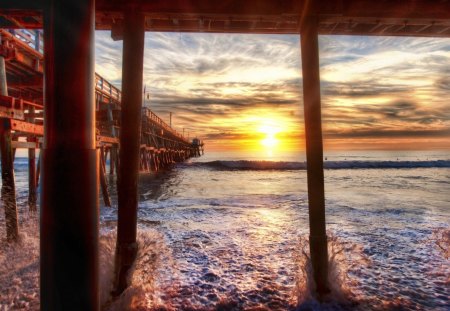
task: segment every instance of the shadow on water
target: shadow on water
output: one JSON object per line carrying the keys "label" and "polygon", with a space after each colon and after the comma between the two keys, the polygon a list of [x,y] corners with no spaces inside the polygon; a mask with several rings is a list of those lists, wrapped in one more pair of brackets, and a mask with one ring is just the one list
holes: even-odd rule
{"label": "shadow on water", "polygon": [[162,171],[155,173],[140,174],[139,179],[138,188],[138,192],[140,195],[140,201],[152,200],[157,201],[168,198],[172,195],[171,191],[168,191],[169,188],[172,188],[177,181],[177,172],[171,169],[167,169]]}

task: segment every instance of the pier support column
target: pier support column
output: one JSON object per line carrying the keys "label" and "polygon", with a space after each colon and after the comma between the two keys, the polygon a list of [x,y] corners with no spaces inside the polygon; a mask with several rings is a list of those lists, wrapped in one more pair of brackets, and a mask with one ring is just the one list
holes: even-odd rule
{"label": "pier support column", "polygon": [[103,201],[105,206],[110,207],[112,206],[111,203],[110,197],[106,180],[106,166],[105,161],[106,163],[106,156],[105,149],[103,146],[100,148],[99,157],[99,177],[101,189],[103,197]]}
{"label": "pier support column", "polygon": [[[1,202],[5,210],[6,233],[7,241],[14,242],[18,240],[18,218],[16,200],[16,196],[14,170],[14,155],[12,147],[12,136],[10,127],[10,123],[8,119],[0,119],[0,142],[1,164],[1,175],[2,179],[1,196]],[[6,96],[8,95],[6,70],[4,57],[0,56],[0,94]],[[1,43],[1,37],[0,39],[0,45]]]}
{"label": "pier support column", "polygon": [[94,0],[62,0],[50,1],[44,12],[45,58],[45,78],[44,141],[42,153],[40,273],[40,294],[42,310],[99,310],[98,265],[98,189],[97,184],[98,172],[95,142],[94,69]]}
{"label": "pier support column", "polygon": [[128,275],[137,253],[136,232],[137,220],[138,190],[137,186],[140,160],[140,140],[142,97],[144,42],[145,31],[144,26],[144,15],[129,8],[124,14],[123,33],[123,56],[122,79],[122,102],[120,143],[119,158],[120,162],[118,180],[118,223],[116,252],[115,271],[114,294],[119,295],[128,285]]}
{"label": "pier support column", "polygon": [[325,213],[324,179],[323,162],[323,149],[321,119],[321,109],[318,38],[317,19],[312,16],[307,16],[302,26],[301,37],[302,70],[303,78],[303,89],[305,128],[306,139],[307,173],[309,210],[310,236],[310,253],[314,279],[316,286],[316,291],[319,297],[323,296],[329,292],[328,279],[328,258]]}
{"label": "pier support column", "polygon": [[[36,211],[37,192],[36,179],[36,148],[28,148],[28,171],[29,191],[28,202],[29,206],[29,210],[32,212]],[[28,119],[29,123],[30,122],[34,123],[34,118],[35,108],[30,106],[29,110],[29,114],[33,116]],[[29,142],[34,142],[38,141],[36,137],[28,137],[27,140]]]}
{"label": "pier support column", "polygon": [[[28,151],[28,168],[29,190],[29,194],[28,198],[29,210],[33,212],[34,211],[36,211],[37,192],[36,179],[36,163],[35,148],[29,148]],[[35,142],[35,138],[27,140],[30,141]]]}
{"label": "pier support column", "polygon": [[109,174],[112,175],[114,175],[115,168],[115,164],[116,160],[117,149],[115,145],[112,145],[110,148],[110,170]]}
{"label": "pier support column", "polygon": [[16,199],[16,195],[14,171],[14,158],[12,146],[12,135],[10,127],[10,119],[0,119],[0,142],[1,164],[1,175],[2,179],[1,196],[1,203],[5,210],[6,233],[7,241],[10,242],[17,242],[19,238],[18,223],[18,217]]}

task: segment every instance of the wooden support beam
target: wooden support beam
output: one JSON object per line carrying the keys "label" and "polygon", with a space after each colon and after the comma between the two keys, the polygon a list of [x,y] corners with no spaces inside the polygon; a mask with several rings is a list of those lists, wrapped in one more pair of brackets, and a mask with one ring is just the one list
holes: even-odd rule
{"label": "wooden support beam", "polygon": [[[36,153],[35,155],[36,149],[34,148],[28,148],[28,173],[29,191],[28,202],[29,206],[29,210],[33,212],[36,211],[37,196],[36,179]],[[27,141],[31,143],[36,143],[36,138],[32,137],[28,137]],[[34,107],[30,107],[30,113],[34,114]],[[31,117],[28,121],[34,121]]]}
{"label": "wooden support beam", "polygon": [[97,142],[108,143],[113,144],[117,144],[119,143],[119,139],[115,137],[102,136],[98,136],[97,138]]}
{"label": "wooden support beam", "polygon": [[106,207],[111,207],[111,202],[109,193],[107,185],[106,178],[105,157],[106,157],[104,148],[102,147],[100,150],[99,155],[100,159],[99,172],[100,183],[103,196],[103,200]]}
{"label": "wooden support beam", "polygon": [[13,149],[34,149],[39,148],[39,144],[38,142],[33,140],[34,141],[26,141],[28,142],[20,141],[12,141],[12,143],[11,144]]}
{"label": "wooden support beam", "polygon": [[38,187],[40,182],[40,171],[42,160],[42,150],[39,155],[38,162],[37,161],[36,176],[36,187]]}
{"label": "wooden support beam", "polygon": [[32,211],[36,211],[37,196],[36,175],[36,157],[35,152],[36,152],[34,148],[30,148],[29,150],[28,148],[28,168],[29,190],[29,194],[28,198],[29,210]]}
{"label": "wooden support beam", "polygon": [[9,119],[11,130],[24,133],[32,134],[38,136],[43,136],[44,132],[44,126],[24,121],[18,120],[13,120]]}
{"label": "wooden support beam", "polygon": [[[14,158],[12,142],[11,125],[8,119],[0,119],[0,131],[1,175],[2,179],[1,198],[1,202],[5,210],[6,233],[7,241],[12,242],[17,242],[19,238],[18,225],[18,218],[16,200],[16,196],[14,172]],[[6,70],[4,58],[0,56],[0,95],[4,96],[8,95]]]}
{"label": "wooden support beam", "polygon": [[112,175],[114,174],[117,154],[117,148],[114,144],[110,149],[110,175]]}
{"label": "wooden support beam", "polygon": [[325,213],[324,179],[323,162],[323,149],[321,119],[321,110],[319,56],[318,33],[318,24],[316,16],[307,15],[302,25],[301,36],[301,48],[303,83],[304,115],[305,119],[308,195],[309,209],[310,235],[310,247],[311,261],[313,269],[313,275],[316,287],[316,292],[320,298],[329,292],[328,275],[328,258]]}
{"label": "wooden support beam", "polygon": [[[0,95],[5,96],[9,95],[8,94],[7,83],[6,73],[6,69],[5,60],[3,56],[0,56]],[[1,36],[0,38],[0,47],[1,45]]]}
{"label": "wooden support beam", "polygon": [[94,69],[94,0],[62,0],[48,2],[44,15],[45,83],[45,131],[42,154],[41,210],[40,261],[40,309],[45,310],[99,310],[99,283],[98,240],[99,228],[97,176],[98,172],[97,154],[95,142]]}
{"label": "wooden support beam", "polygon": [[1,164],[1,175],[2,179],[1,196],[1,202],[5,210],[6,233],[7,241],[10,242],[17,242],[19,239],[18,222],[18,218],[16,200],[16,195],[14,171],[14,158],[12,144],[12,136],[9,124],[8,119],[0,119],[0,142]]}
{"label": "wooden support beam", "polygon": [[116,249],[114,292],[117,295],[123,292],[129,285],[129,273],[135,259],[137,252],[136,236],[137,232],[137,217],[138,195],[137,182],[139,170],[139,162],[142,100],[143,67],[144,45],[144,28],[145,20],[143,14],[130,8],[124,13],[123,34],[122,96],[121,130],[120,137],[120,149],[119,153],[120,163],[118,181],[118,225]]}

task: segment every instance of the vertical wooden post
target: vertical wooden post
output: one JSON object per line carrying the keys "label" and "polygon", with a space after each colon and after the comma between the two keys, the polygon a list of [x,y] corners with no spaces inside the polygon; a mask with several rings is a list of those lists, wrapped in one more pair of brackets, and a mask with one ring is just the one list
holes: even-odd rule
{"label": "vertical wooden post", "polygon": [[104,151],[104,147],[100,147],[100,153],[99,158],[100,156],[99,171],[99,176],[101,188],[103,196],[103,199],[105,206],[111,207],[111,202],[106,180],[105,160],[106,156]]}
{"label": "vertical wooden post", "polygon": [[98,192],[97,183],[98,169],[95,136],[94,71],[93,49],[95,5],[94,0],[50,0],[44,12],[45,58],[45,77],[44,142],[42,152],[40,268],[40,301],[42,310],[99,310],[98,237]]}
{"label": "vertical wooden post", "polygon": [[115,170],[115,165],[116,159],[117,149],[115,145],[112,145],[110,149],[110,175],[113,175]]}
{"label": "vertical wooden post", "polygon": [[[1,190],[1,201],[5,210],[6,232],[8,242],[13,242],[17,241],[19,237],[18,232],[18,220],[16,200],[15,180],[14,173],[14,156],[12,146],[12,137],[9,119],[0,119],[0,142],[1,164],[2,187]],[[0,95],[8,96],[6,70],[4,57],[0,56]],[[1,37],[0,39],[0,45],[1,43]]]}
{"label": "vertical wooden post", "polygon": [[118,181],[118,225],[116,251],[114,294],[120,294],[128,285],[128,275],[137,253],[136,235],[137,231],[137,219],[138,191],[137,187],[140,158],[140,139],[142,99],[144,42],[145,31],[144,26],[144,15],[130,8],[124,13],[123,34],[123,56],[122,79],[122,99],[120,145],[119,155],[120,163]]}
{"label": "vertical wooden post", "polygon": [[18,218],[16,200],[15,179],[14,174],[14,170],[12,145],[12,136],[10,126],[10,119],[0,119],[0,142],[1,164],[2,187],[1,190],[1,201],[5,211],[6,233],[8,242],[15,242],[19,240],[18,223]]}
{"label": "vertical wooden post", "polygon": [[[0,56],[0,94],[4,96],[7,96],[8,94],[7,85],[6,70],[5,61],[3,56]],[[0,46],[1,44],[1,36],[0,38]]]}
{"label": "vertical wooden post", "polygon": [[302,26],[301,37],[301,47],[303,82],[304,112],[305,122],[307,166],[308,197],[309,205],[310,239],[310,251],[313,270],[313,275],[316,286],[316,291],[320,297],[329,292],[328,279],[328,258],[325,213],[324,179],[323,164],[323,150],[321,120],[321,109],[318,38],[317,19],[312,16],[307,16]]}
{"label": "vertical wooden post", "polygon": [[[29,148],[28,151],[28,169],[29,189],[29,193],[28,202],[30,211],[36,211],[37,192],[36,181],[36,162],[35,149],[33,148]],[[33,139],[28,140],[33,142]]]}
{"label": "vertical wooden post", "polygon": [[40,177],[40,171],[42,159],[42,150],[40,150],[40,152],[37,165],[36,172],[36,187],[39,187]]}
{"label": "vertical wooden post", "polygon": [[40,51],[41,42],[40,41],[40,32],[39,30],[35,30],[34,34],[35,36],[35,50]]}
{"label": "vertical wooden post", "polygon": [[[37,190],[36,183],[36,163],[35,148],[28,148],[28,171],[29,187],[29,191],[28,202],[30,211],[36,211]],[[29,122],[34,122],[34,117],[35,108],[31,106],[29,109],[29,114],[33,116],[29,118]],[[28,137],[27,141],[32,142],[36,141],[36,137]]]}

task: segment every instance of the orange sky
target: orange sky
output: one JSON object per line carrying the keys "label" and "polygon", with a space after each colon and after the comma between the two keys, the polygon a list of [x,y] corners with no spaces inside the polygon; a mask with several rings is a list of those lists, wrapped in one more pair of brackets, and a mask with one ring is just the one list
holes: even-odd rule
{"label": "orange sky", "polygon": [[[169,112],[173,114],[172,123],[176,130],[192,137],[197,136],[204,140],[207,150],[300,150],[304,148],[304,131],[299,36],[277,35],[186,34],[166,33],[147,33],[144,68],[145,88],[150,98],[144,102],[163,119],[168,120]],[[320,41],[323,127],[326,149],[450,149],[450,70],[450,39],[331,36],[321,36]],[[96,71],[120,87],[121,81],[121,42],[113,42],[107,32],[96,32]]]}

